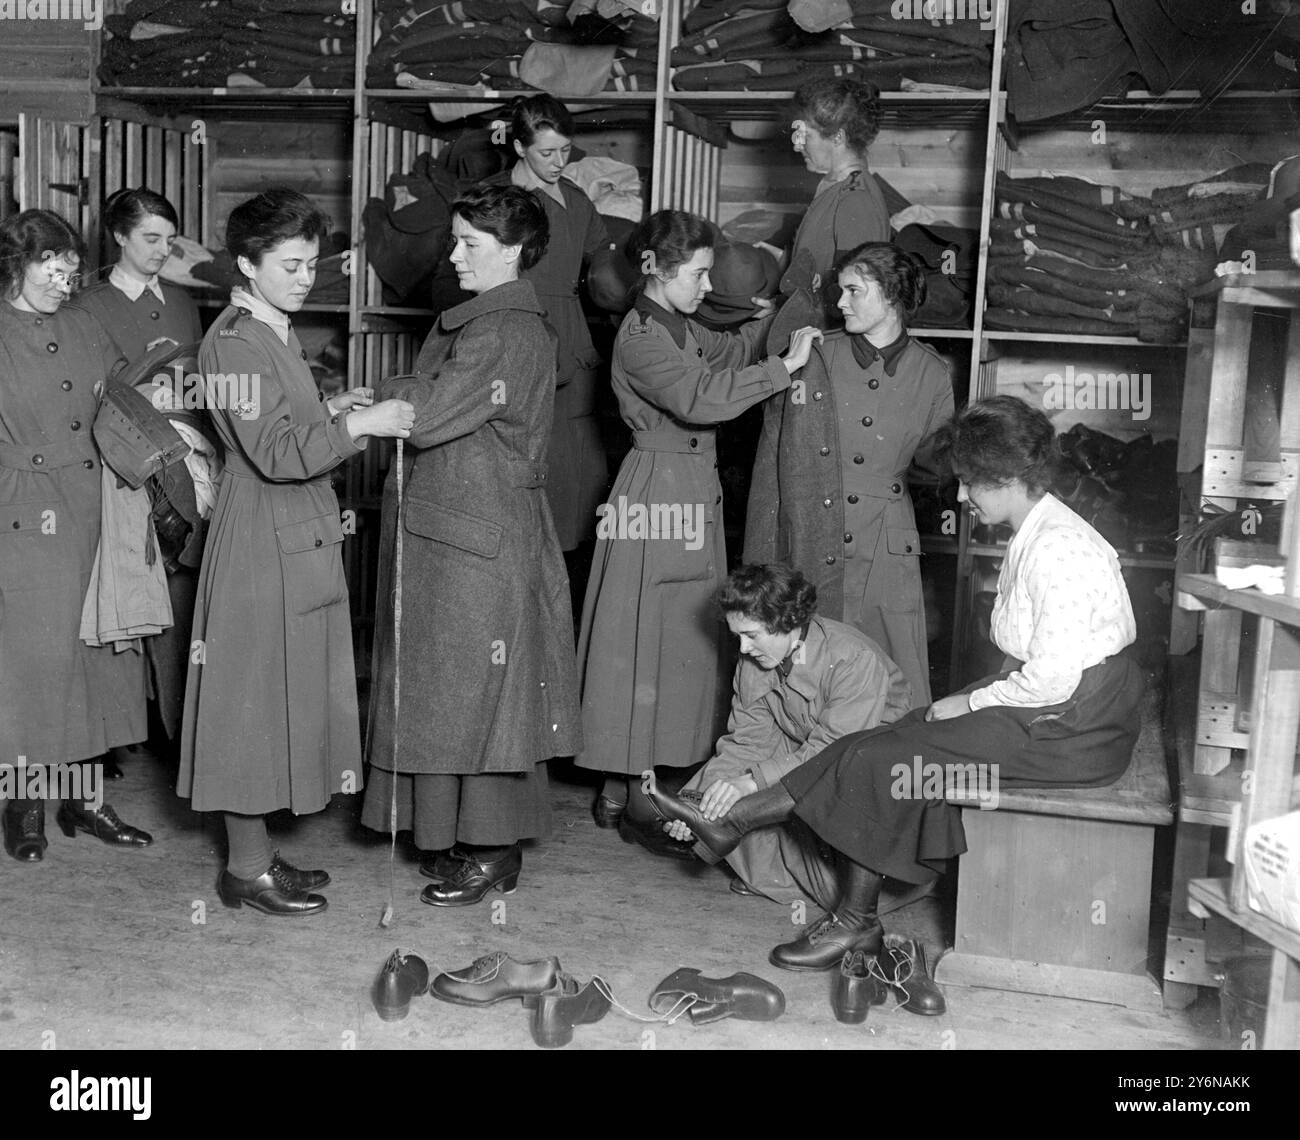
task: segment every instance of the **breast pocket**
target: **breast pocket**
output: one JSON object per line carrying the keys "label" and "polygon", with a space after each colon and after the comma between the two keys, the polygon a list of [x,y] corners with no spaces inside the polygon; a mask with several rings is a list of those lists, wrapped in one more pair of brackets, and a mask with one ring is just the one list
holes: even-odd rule
{"label": "breast pocket", "polygon": [[[629,509],[642,509],[646,511],[644,526],[645,559],[651,583],[663,583],[712,581],[725,572],[725,565],[720,567],[715,556],[715,517],[713,505],[702,503],[676,503],[671,505],[655,504],[642,508],[638,505]],[[639,533],[629,526],[630,533]]]}
{"label": "breast pocket", "polygon": [[888,555],[883,587],[881,594],[883,608],[897,612],[917,612],[921,606],[921,588],[919,563],[920,547],[918,531],[913,527],[885,525],[885,544]]}
{"label": "breast pocket", "polygon": [[286,608],[291,614],[306,614],[347,600],[347,590],[341,561],[341,545],[344,537],[340,517],[332,513],[278,526],[276,532],[280,552]]}
{"label": "breast pocket", "polygon": [[493,521],[439,504],[409,498],[405,506],[405,529],[414,535],[487,560],[496,559],[499,554],[503,530],[501,525]]}

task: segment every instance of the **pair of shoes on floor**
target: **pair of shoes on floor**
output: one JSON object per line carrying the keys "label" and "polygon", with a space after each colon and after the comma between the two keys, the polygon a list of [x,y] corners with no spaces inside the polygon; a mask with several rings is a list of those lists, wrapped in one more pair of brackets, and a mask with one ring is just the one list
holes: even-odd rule
{"label": "pair of shoes on floor", "polygon": [[648,1003],[651,1010],[666,1017],[667,1023],[672,1024],[685,1012],[693,1025],[707,1024],[731,1017],[744,1020],[771,1021],[781,1016],[785,1008],[785,996],[778,987],[752,974],[738,973],[719,979],[703,977],[698,969],[679,968],[658,984],[651,993]]}
{"label": "pair of shoes on floor", "polygon": [[383,966],[371,989],[372,1002],[379,1017],[385,1021],[399,1021],[407,1016],[412,998],[424,994],[429,986],[429,973],[427,963],[416,954],[403,954],[399,949],[395,949]]}
{"label": "pair of shoes on floor", "polygon": [[836,1021],[848,1024],[860,1024],[866,1020],[871,1006],[884,1004],[888,994],[888,985],[882,975],[877,957],[860,950],[849,950],[842,957],[839,969],[833,974],[830,1001]]}
{"label": "pair of shoes on floor", "polygon": [[900,1005],[907,1011],[926,1016],[937,1016],[946,1013],[946,1000],[941,989],[932,977],[924,945],[920,941],[895,935],[887,935],[878,956],[878,963],[885,982],[898,992]]}
{"label": "pair of shoes on floor", "polygon": [[769,953],[769,962],[780,968],[795,971],[825,971],[837,968],[847,953],[861,951],[874,957],[883,947],[884,932],[879,920],[874,918],[864,926],[851,926],[831,911],[811,925],[800,938],[776,947]]}
{"label": "pair of shoes on floor", "polygon": [[507,896],[515,891],[522,868],[522,850],[517,842],[500,858],[485,862],[454,847],[441,859],[434,859],[428,872],[422,863],[421,872],[431,878],[442,874],[442,879],[424,888],[420,897],[421,901],[430,905],[446,907],[470,906],[479,902],[491,891],[498,888]]}
{"label": "pair of shoes on floor", "polygon": [[595,1023],[602,1019],[611,1007],[609,986],[597,976],[585,984],[562,970],[556,957],[529,962],[517,962],[502,951],[482,956],[464,969],[439,974],[429,987],[431,996],[442,1001],[469,1006],[486,1006],[518,998],[530,1012],[530,1031],[536,1044],[546,1048],[561,1047],[571,1042],[576,1025]]}
{"label": "pair of shoes on floor", "polygon": [[318,913],[325,910],[329,904],[323,896],[311,892],[330,884],[330,876],[323,870],[301,870],[284,861],[277,850],[267,871],[254,879],[239,879],[223,869],[217,885],[223,905],[236,909],[244,904],[274,917]]}

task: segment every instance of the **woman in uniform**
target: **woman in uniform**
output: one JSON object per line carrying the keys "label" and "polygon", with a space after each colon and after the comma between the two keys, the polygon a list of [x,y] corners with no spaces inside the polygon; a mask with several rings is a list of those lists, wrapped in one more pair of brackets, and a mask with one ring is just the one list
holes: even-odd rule
{"label": "woman in uniform", "polygon": [[[381,549],[395,553],[381,560],[368,752],[371,770],[361,822],[377,831],[413,830],[416,847],[430,852],[420,870],[433,881],[420,896],[427,904],[448,907],[473,905],[494,889],[513,892],[522,868],[521,840],[549,835],[550,809],[545,760],[573,754],[580,746],[572,613],[564,567],[545,491],[555,375],[555,343],[532,283],[520,278],[547,249],[547,214],[535,194],[514,186],[478,186],[452,203],[453,265],[468,300],[443,312],[420,352],[414,375],[385,380],[379,392],[409,400],[415,409],[400,518],[395,469],[385,487]],[[393,635],[394,573],[400,574],[405,602],[401,616],[400,679]],[[395,551],[399,525],[403,542],[400,566]]]}
{"label": "woman in uniform", "polygon": [[611,242],[604,223],[586,194],[561,173],[569,161],[574,125],[569,110],[549,95],[541,94],[515,101],[509,134],[517,160],[513,168],[490,180],[489,185],[514,185],[533,192],[546,212],[550,236],[541,260],[521,274],[533,287],[558,338],[555,409],[552,425],[546,490],[557,534],[572,575],[585,579],[587,561],[573,552],[593,538],[596,520],[595,510],[607,490],[608,467],[595,411],[600,360],[594,348],[578,292],[584,263],[598,264],[609,257]]}
{"label": "woman in uniform", "polygon": [[883,931],[876,911],[883,875],[914,883],[928,882],[966,846],[958,807],[899,778],[919,757],[943,770],[976,768],[979,788],[1099,786],[1115,782],[1127,768],[1137,736],[1144,683],[1140,666],[1125,652],[1137,633],[1129,598],[1115,551],[1094,529],[1048,492],[1056,450],[1051,423],[1042,412],[1013,397],[999,396],[968,406],[939,434],[938,449],[960,481],[958,496],[984,524],[1008,524],[1014,532],[1003,562],[992,620],[992,638],[1005,655],[1004,669],[891,724],[846,736],[757,793],[705,809],[651,789],[651,796],[665,819],[682,821],[698,838],[697,850],[710,863],[727,856],[750,831],[798,818],[837,853],[838,900],[832,911],[795,940],[772,949],[771,963],[792,970],[834,970],[848,951],[879,952]]}
{"label": "woman in uniform", "polygon": [[[197,307],[185,288],[160,280],[159,271],[169,256],[178,231],[178,215],[165,197],[145,188],[117,190],[105,203],[103,221],[120,254],[107,279],[78,294],[75,303],[93,313],[109,332],[120,353],[133,365],[159,344],[190,345],[201,341],[202,331]],[[152,490],[156,500],[169,486],[176,497],[185,499],[181,511],[161,516],[173,520],[174,528],[160,528],[174,625],[146,641],[161,722],[169,739],[179,734],[193,610],[203,535],[191,536],[182,515],[196,521],[211,511],[211,488],[219,472],[219,464],[198,409],[160,405],[157,387],[151,393],[155,406],[165,413],[192,448],[186,463],[167,468],[166,481]],[[189,469],[199,471],[199,498],[195,493],[196,482]]]}
{"label": "woman in uniform", "polygon": [[925,278],[914,260],[888,243],[866,243],[842,258],[837,267],[845,331],[827,335],[814,352],[796,393],[768,405],[753,471],[745,535],[745,562],[784,562],[803,572],[815,584],[823,613],[861,629],[899,665],[912,688],[912,707],[924,707],[930,700],[928,653],[919,564],[920,548],[908,485],[908,466],[927,467],[926,439],[953,414],[954,403],[947,365],[933,350],[908,336],[905,321],[925,299]]}
{"label": "woman in uniform", "polygon": [[348,594],[341,561],[342,522],[328,472],[363,449],[368,436],[405,437],[413,420],[411,406],[400,399],[374,403],[370,391],[359,388],[324,402],[288,317],[302,308],[313,283],[320,242],[329,221],[308,199],[293,190],[271,189],[233,209],[227,224],[227,247],[247,285],[233,289],[230,300],[204,338],[198,357],[211,419],[226,450],[226,466],[210,526],[198,586],[182,733],[178,794],[191,798],[194,810],[225,812],[229,858],[218,884],[226,906],[248,905],[272,915],[320,912],[327,900],[313,891],[330,882],[325,871],[300,871],[271,850],[264,815],[286,807],[298,815],[321,811],[341,785],[360,786],[361,762]]}
{"label": "woman in uniform", "polygon": [[598,522],[596,552],[583,610],[578,652],[586,749],[576,763],[608,774],[595,806],[596,821],[659,854],[682,856],[690,850],[665,835],[639,788],[639,772],[656,766],[689,767],[708,759],[726,717],[726,632],[710,601],[727,568],[715,452],[716,426],[791,385],[791,374],[804,365],[819,330],[799,329],[785,358],[759,353],[769,321],[752,322],[736,334],[714,333],[689,320],[711,288],[714,230],[705,219],[682,211],[661,210],[642,222],[632,241],[632,255],[642,274],[641,290],[615,339],[611,382],[634,440]]}
{"label": "woman in uniform", "polygon": [[[2,816],[6,853],[25,863],[41,860],[46,849],[44,798],[61,782],[67,792],[57,820],[67,836],[83,830],[114,846],[147,846],[150,835],[122,822],[98,796],[97,769],[86,764],[77,772],[61,766],[102,758],[108,749],[140,740],[146,736],[145,671],[139,653],[89,646],[80,639],[82,608],[98,547],[101,521],[101,464],[91,433],[101,384],[123,363],[107,332],[91,314],[67,305],[82,257],[81,237],[60,217],[44,210],[28,210],[0,222],[0,764],[14,781]],[[43,767],[46,778],[33,789],[32,778]]]}

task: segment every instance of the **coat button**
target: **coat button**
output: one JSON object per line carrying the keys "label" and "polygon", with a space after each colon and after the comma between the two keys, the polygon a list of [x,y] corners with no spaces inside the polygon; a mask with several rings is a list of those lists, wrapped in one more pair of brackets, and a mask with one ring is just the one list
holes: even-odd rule
{"label": "coat button", "polygon": [[315,547],[319,547],[323,545],[323,540],[318,537],[314,541]]}
{"label": "coat button", "polygon": [[70,429],[73,431],[77,431],[81,429],[81,424],[79,420],[75,420],[70,423]]}
{"label": "coat button", "polygon": [[879,386],[879,380],[875,378],[868,379],[868,387],[873,390],[877,389]]}
{"label": "coat button", "polygon": [[859,502],[859,496],[856,494],[851,494],[847,496],[848,503],[855,504]]}
{"label": "coat button", "polygon": [[32,463],[37,466],[44,464],[44,458],[42,454],[37,454],[32,457]]}
{"label": "coat button", "polygon": [[901,493],[902,489],[901,484],[897,482],[895,482],[890,485],[890,489],[892,493],[897,494]]}
{"label": "coat button", "polygon": [[157,311],[152,311],[150,315],[152,320],[156,320],[160,319],[160,313]]}
{"label": "coat button", "polygon": [[70,391],[73,386],[71,381],[66,380],[61,383],[62,390],[66,391]]}
{"label": "coat button", "polygon": [[909,554],[913,552],[912,544],[908,543],[905,546],[905,553]]}
{"label": "coat button", "polygon": [[300,349],[300,354],[302,359],[305,360],[307,359],[307,355],[304,349]]}
{"label": "coat button", "polygon": [[850,544],[853,540],[853,534],[845,532],[844,539],[845,544]]}
{"label": "coat button", "polygon": [[874,423],[872,416],[864,416],[861,421],[862,425],[865,427],[870,427]]}
{"label": "coat button", "polygon": [[815,401],[819,401],[823,399],[823,393],[819,391],[815,391],[813,397]]}
{"label": "coat button", "polygon": [[825,559],[826,565],[832,565],[835,563],[836,559],[834,555],[828,555]]}
{"label": "coat button", "polygon": [[[35,326],[41,326],[43,323],[43,318],[37,317],[34,321]],[[15,523],[15,527],[17,527],[18,523]]]}
{"label": "coat button", "polygon": [[83,461],[83,467],[88,470],[93,469],[94,465],[94,461],[89,459]]}
{"label": "coat button", "polygon": [[697,356],[702,357],[703,353],[702,348],[697,347]]}
{"label": "coat button", "polygon": [[722,498],[719,494],[715,499],[715,505],[721,504]]}
{"label": "coat button", "polygon": [[819,451],[820,456],[828,456],[830,452],[829,447],[823,446]]}
{"label": "coat button", "polygon": [[20,529],[20,525],[21,525],[19,520],[15,519],[12,523],[12,528],[16,530]]}
{"label": "coat button", "polygon": [[864,455],[858,454],[853,456],[853,463],[860,465],[865,462]]}
{"label": "coat button", "polygon": [[823,507],[828,508],[832,507],[832,501],[829,497],[823,500]]}
{"label": "coat button", "polygon": [[698,445],[698,441],[697,437],[691,437],[689,440],[689,446],[695,449]]}
{"label": "coat button", "polygon": [[47,346],[47,351],[51,353],[55,353],[58,351],[58,347],[57,343],[51,342]]}

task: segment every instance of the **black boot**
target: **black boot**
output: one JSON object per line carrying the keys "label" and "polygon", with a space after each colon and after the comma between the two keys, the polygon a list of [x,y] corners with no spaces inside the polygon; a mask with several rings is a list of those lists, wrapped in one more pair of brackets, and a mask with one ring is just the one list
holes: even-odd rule
{"label": "black boot", "polygon": [[14,799],[6,802],[3,813],[4,850],[12,857],[23,862],[40,862],[48,845],[44,832],[45,804],[44,799]]}
{"label": "black boot", "polygon": [[65,836],[74,837],[78,829],[91,834],[105,843],[114,846],[145,847],[152,843],[152,835],[121,821],[111,806],[104,804],[97,807],[91,802],[84,803],[72,800],[64,800],[57,813],[56,819]]}
{"label": "black boot", "polygon": [[651,771],[643,774],[646,797],[663,820],[678,820],[686,824],[697,838],[695,853],[705,862],[715,864],[733,851],[750,831],[784,822],[791,817],[794,801],[780,782],[737,801],[725,815],[714,821],[706,820],[693,803],[658,790]]}
{"label": "black boot", "polygon": [[840,900],[835,909],[809,928],[800,938],[774,948],[769,955],[770,963],[784,969],[816,971],[837,968],[848,951],[863,951],[868,957],[878,954],[883,944],[883,928],[876,913],[883,877],[841,855],[840,869],[841,881]]}

